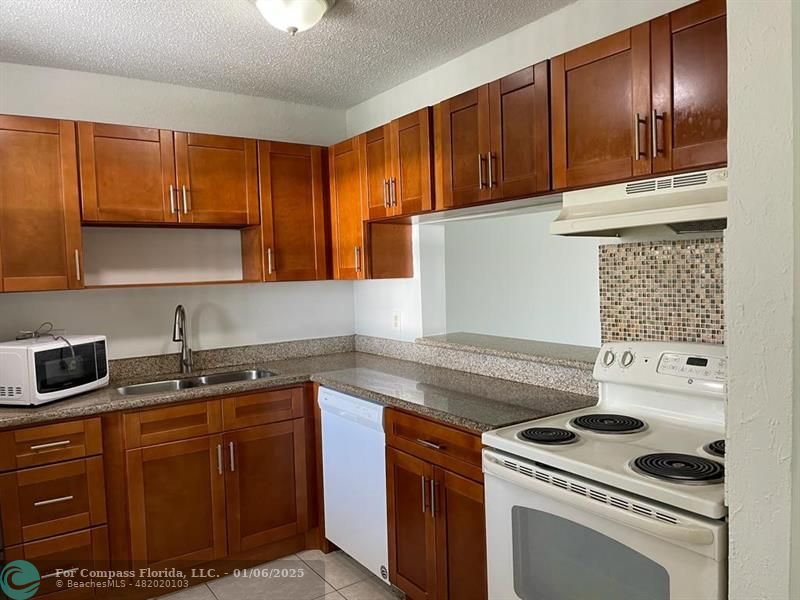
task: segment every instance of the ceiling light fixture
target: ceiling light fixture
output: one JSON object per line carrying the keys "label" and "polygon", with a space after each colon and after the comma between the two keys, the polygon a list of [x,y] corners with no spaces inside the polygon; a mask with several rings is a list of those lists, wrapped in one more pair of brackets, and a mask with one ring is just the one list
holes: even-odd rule
{"label": "ceiling light fixture", "polygon": [[307,30],[316,25],[334,4],[337,0],[257,0],[255,4],[267,22],[279,30],[285,31],[293,36],[298,32]]}

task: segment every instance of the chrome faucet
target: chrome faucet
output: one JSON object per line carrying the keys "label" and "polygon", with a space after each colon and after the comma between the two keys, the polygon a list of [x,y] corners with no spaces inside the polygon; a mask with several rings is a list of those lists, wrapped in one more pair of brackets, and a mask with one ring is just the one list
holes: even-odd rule
{"label": "chrome faucet", "polygon": [[186,374],[191,373],[193,367],[192,352],[189,347],[188,332],[186,324],[186,315],[183,305],[178,305],[175,310],[174,320],[173,341],[181,343],[181,373]]}

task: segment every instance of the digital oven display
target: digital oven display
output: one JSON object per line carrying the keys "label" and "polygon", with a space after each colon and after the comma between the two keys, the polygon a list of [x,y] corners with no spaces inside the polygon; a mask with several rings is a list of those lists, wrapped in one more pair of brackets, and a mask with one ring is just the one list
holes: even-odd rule
{"label": "digital oven display", "polygon": [[693,366],[704,367],[708,366],[708,359],[699,357],[688,357],[686,363],[689,366]]}

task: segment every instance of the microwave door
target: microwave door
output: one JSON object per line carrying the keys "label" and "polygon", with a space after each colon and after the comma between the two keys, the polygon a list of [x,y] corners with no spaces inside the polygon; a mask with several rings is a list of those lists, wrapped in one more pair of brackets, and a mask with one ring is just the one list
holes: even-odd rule
{"label": "microwave door", "polygon": [[687,524],[653,523],[652,531],[648,531],[647,517],[632,514],[623,508],[617,508],[511,471],[500,476],[492,472],[506,467],[488,464],[484,459],[489,583],[489,598],[493,600],[522,599],[573,600],[578,597],[596,600],[616,600],[623,598],[646,600],[722,600],[725,596],[724,570],[714,556],[721,541],[721,524],[711,521],[706,525],[698,519],[687,517]]}
{"label": "microwave door", "polygon": [[36,352],[34,362],[37,390],[37,394],[47,394],[77,387],[93,382],[97,379],[97,362],[94,343],[75,345],[71,347],[67,346]]}

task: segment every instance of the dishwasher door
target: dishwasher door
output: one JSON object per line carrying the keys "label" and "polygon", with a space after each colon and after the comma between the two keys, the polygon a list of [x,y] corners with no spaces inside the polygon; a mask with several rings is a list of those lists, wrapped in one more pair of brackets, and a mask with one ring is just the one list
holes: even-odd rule
{"label": "dishwasher door", "polygon": [[325,534],[328,539],[388,584],[388,551],[385,435],[383,427],[383,406],[321,387],[318,398],[322,420],[322,446]]}

